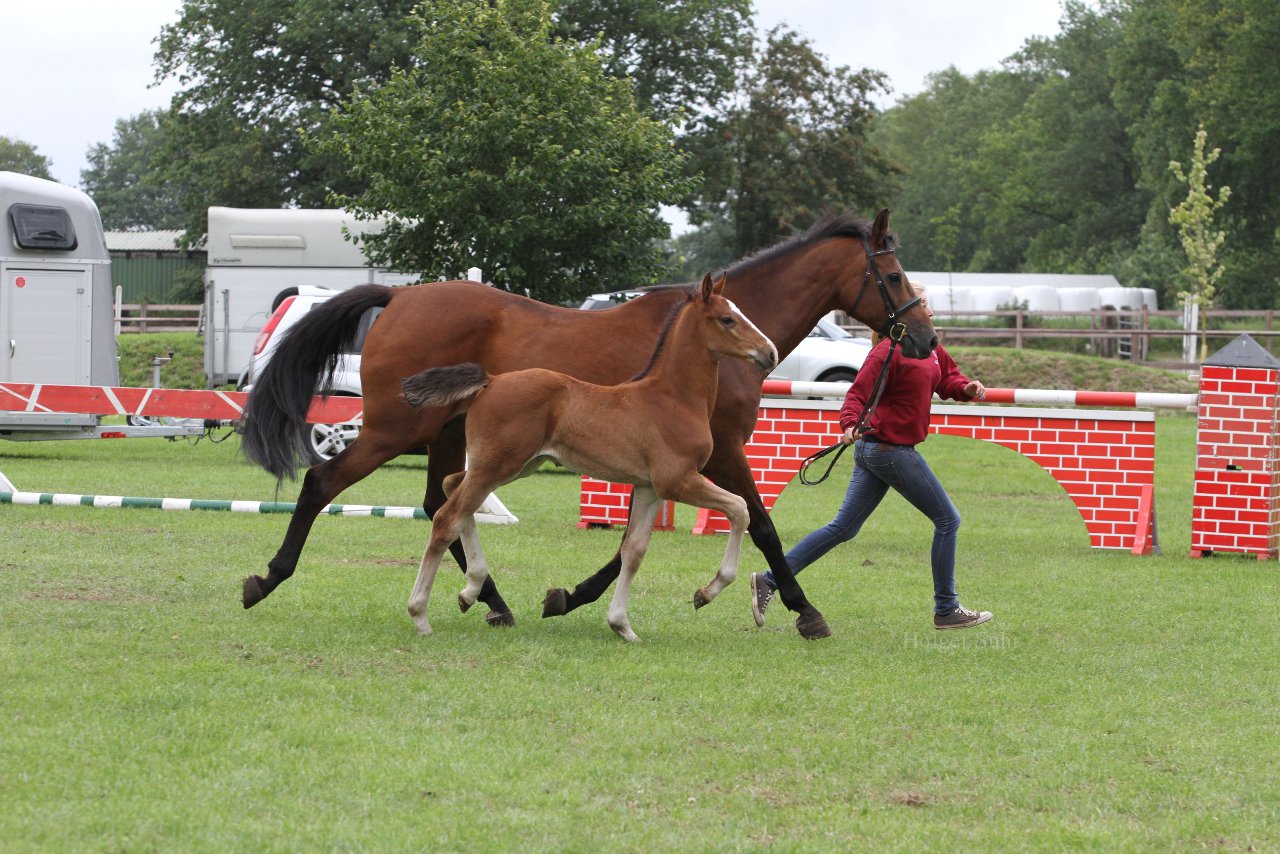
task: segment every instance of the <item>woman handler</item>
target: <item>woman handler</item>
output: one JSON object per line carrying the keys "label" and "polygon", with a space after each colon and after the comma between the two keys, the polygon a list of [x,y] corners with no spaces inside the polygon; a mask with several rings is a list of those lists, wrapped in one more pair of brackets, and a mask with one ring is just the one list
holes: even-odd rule
{"label": "woman handler", "polygon": [[[925,360],[908,359],[894,349],[882,395],[863,433],[853,431],[872,394],[876,379],[890,351],[890,342],[885,338],[874,345],[846,396],[840,415],[843,444],[855,443],[856,465],[843,502],[833,521],[805,536],[786,556],[796,575],[837,545],[854,538],[891,487],[934,523],[931,559],[934,590],[934,626],[938,629],[959,629],[978,625],[992,619],[992,613],[963,608],[955,591],[954,566],[960,517],[952,501],[915,447],[927,437],[933,393],[947,400],[982,400],[987,392],[981,382],[967,378],[941,345]],[[765,610],[777,589],[771,571],[751,574],[751,608],[756,624],[763,627]],[[933,316],[922,287],[914,286],[929,316]]]}

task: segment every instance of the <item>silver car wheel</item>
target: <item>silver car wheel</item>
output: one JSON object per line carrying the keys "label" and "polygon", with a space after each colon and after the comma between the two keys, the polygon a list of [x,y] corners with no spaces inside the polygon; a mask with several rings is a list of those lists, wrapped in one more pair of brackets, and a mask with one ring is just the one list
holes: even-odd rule
{"label": "silver car wheel", "polygon": [[311,425],[310,439],[311,448],[315,463],[323,462],[332,459],[354,442],[360,431],[360,425],[356,423],[322,424],[318,423]]}

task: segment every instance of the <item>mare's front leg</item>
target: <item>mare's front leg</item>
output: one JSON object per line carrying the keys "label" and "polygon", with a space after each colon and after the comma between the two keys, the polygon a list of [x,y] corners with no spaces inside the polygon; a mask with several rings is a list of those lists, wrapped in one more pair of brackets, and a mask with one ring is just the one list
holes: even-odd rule
{"label": "mare's front leg", "polygon": [[750,521],[748,531],[756,547],[760,550],[773,573],[781,599],[788,609],[797,613],[796,628],[805,639],[829,638],[831,631],[823,616],[806,598],[788,563],[775,527],[765,507],[754,482],[749,463],[741,447],[725,453],[718,444],[703,473],[716,484],[743,498],[746,502]]}
{"label": "mare's front leg", "polygon": [[[431,444],[428,459],[428,476],[423,508],[428,518],[433,519],[447,497],[443,485],[448,476],[463,471],[465,464],[465,442],[464,419],[458,418],[446,424],[435,441]],[[498,591],[492,578],[487,576],[476,598],[488,606],[489,611],[485,618],[487,625],[498,627],[510,627],[515,625],[514,614]],[[448,548],[462,571],[467,572],[469,562],[463,542],[455,541]]]}
{"label": "mare's front leg", "polygon": [[648,486],[635,486],[632,493],[631,510],[628,525],[620,551],[622,568],[620,578],[608,611],[608,623],[619,636],[630,642],[637,642],[639,638],[630,627],[627,610],[631,585],[646,552],[652,533],[654,521],[659,510],[661,502],[655,491]]}

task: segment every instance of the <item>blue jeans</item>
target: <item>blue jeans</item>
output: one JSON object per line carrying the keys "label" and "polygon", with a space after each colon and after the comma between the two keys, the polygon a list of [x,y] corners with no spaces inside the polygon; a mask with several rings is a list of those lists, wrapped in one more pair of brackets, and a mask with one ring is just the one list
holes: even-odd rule
{"label": "blue jeans", "polygon": [[[914,448],[863,440],[855,445],[856,466],[840,509],[831,522],[805,536],[786,556],[793,573],[798,574],[837,545],[854,538],[891,487],[932,521],[935,527],[931,552],[935,613],[946,614],[959,605],[954,582],[957,537],[961,520],[957,509],[923,458]],[[772,588],[777,588],[772,573],[766,572],[765,581]]]}

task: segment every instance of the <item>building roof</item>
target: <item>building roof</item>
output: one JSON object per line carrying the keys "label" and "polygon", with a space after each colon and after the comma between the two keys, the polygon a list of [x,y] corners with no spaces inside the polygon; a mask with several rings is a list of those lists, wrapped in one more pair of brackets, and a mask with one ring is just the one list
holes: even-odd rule
{"label": "building roof", "polygon": [[[106,246],[110,252],[167,252],[186,251],[179,249],[177,242],[183,233],[183,229],[138,231],[105,231]],[[202,250],[204,245],[197,245],[196,250]]]}

